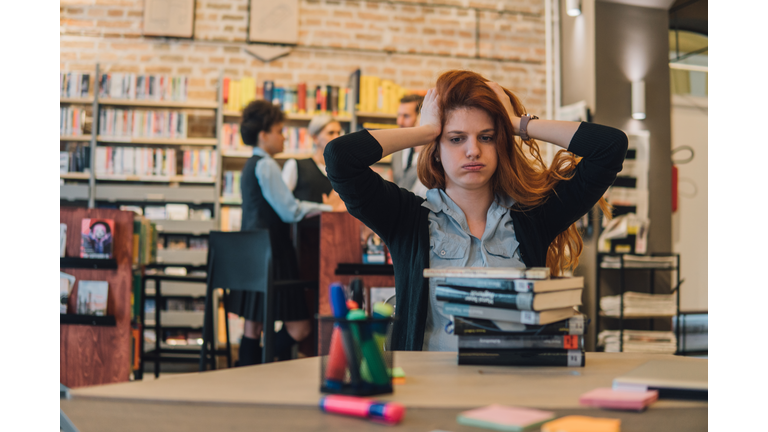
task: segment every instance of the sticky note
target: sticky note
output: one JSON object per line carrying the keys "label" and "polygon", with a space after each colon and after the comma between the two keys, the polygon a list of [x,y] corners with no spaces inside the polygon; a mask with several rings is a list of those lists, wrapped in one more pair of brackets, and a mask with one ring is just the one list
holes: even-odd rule
{"label": "sticky note", "polygon": [[543,424],[541,428],[541,432],[620,432],[620,419],[600,418],[584,416],[577,416],[566,416]]}
{"label": "sticky note", "polygon": [[611,388],[597,388],[580,396],[579,404],[603,408],[625,410],[635,410],[640,411],[646,408],[650,404],[654,402],[658,399],[658,391],[654,390],[646,391],[637,391],[615,390]]}
{"label": "sticky note", "polygon": [[521,431],[538,426],[556,416],[553,412],[517,407],[512,407],[495,404],[488,406],[463,412],[457,416],[457,422],[460,424],[502,431]]}

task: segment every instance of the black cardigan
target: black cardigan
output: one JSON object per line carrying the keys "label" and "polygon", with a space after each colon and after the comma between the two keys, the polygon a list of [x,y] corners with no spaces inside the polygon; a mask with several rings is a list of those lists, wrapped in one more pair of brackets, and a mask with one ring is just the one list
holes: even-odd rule
{"label": "black cardigan", "polygon": [[[423,269],[429,267],[430,240],[428,226],[429,210],[421,205],[424,199],[381,178],[369,166],[381,160],[383,149],[368,131],[364,130],[336,138],[328,144],[324,153],[329,180],[347,206],[348,211],[380,236],[390,250],[394,264],[396,287],[396,317],[391,340],[393,350],[421,350],[428,306],[428,280],[423,277]],[[583,157],[570,180],[560,182],[546,201],[538,207],[524,211],[513,211],[511,215],[523,262],[528,267],[545,266],[547,249],[556,236],[589,211],[612,184],[621,168],[628,146],[627,136],[621,130],[590,123],[582,123],[569,144],[569,151]]]}

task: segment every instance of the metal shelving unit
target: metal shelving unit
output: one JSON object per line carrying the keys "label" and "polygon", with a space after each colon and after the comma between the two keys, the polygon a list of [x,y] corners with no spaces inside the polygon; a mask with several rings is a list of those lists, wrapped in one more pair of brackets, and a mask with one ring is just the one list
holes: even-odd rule
{"label": "metal shelving unit", "polygon": [[[673,267],[659,266],[629,266],[625,263],[624,254],[599,253],[597,257],[597,275],[595,305],[596,317],[595,336],[595,347],[597,347],[601,321],[608,319],[618,320],[620,352],[623,352],[625,320],[630,319],[649,319],[651,331],[653,328],[655,319],[666,318],[676,320],[675,332],[677,348],[676,354],[680,353],[680,300],[679,289],[682,282],[680,278],[680,254],[651,254],[651,256],[662,257],[676,257],[676,263]],[[642,272],[650,272],[650,279],[649,294],[656,294],[655,277],[655,271],[675,271],[674,286],[670,286],[670,293],[677,293],[676,300],[676,315],[625,315],[624,295],[626,291],[627,273]],[[600,307],[601,291],[601,272],[619,272],[619,290],[618,294],[620,299],[619,316],[607,315],[602,312]],[[616,268],[609,268],[603,267],[603,259],[607,256],[620,257],[620,266]]]}

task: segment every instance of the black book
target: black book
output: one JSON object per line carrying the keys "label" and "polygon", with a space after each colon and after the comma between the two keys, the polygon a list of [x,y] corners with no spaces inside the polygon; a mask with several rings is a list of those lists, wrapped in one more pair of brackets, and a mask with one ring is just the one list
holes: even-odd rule
{"label": "black book", "polygon": [[585,356],[583,350],[547,349],[459,349],[458,356],[458,365],[526,366],[554,366],[583,367],[585,364]]}
{"label": "black book", "polygon": [[482,335],[463,335],[458,337],[458,347],[460,350],[465,349],[557,349],[576,350],[583,349],[583,336],[577,335],[514,335],[507,335],[492,336]]}
{"label": "black book", "polygon": [[566,290],[583,288],[584,282],[582,275],[577,277],[556,277],[548,279],[519,279],[456,277],[447,277],[438,279],[436,283],[458,287],[476,288],[520,292],[544,292]]}
{"label": "black book", "polygon": [[82,75],[81,88],[81,94],[77,96],[84,98],[88,96],[89,90],[89,74],[84,74]]}
{"label": "black book", "polygon": [[449,302],[498,308],[534,311],[546,310],[581,305],[581,299],[582,289],[576,289],[543,293],[523,293],[492,291],[491,290],[443,285],[438,285],[435,292],[437,300]]}
{"label": "black book", "polygon": [[528,325],[524,324],[463,317],[454,317],[454,335],[469,335],[501,336],[513,334],[518,335],[583,335],[587,323],[584,315],[578,315],[567,319],[546,325]]}

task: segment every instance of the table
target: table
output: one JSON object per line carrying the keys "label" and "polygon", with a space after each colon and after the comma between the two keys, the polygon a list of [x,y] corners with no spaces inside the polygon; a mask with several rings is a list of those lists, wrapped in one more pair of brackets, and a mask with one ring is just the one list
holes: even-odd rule
{"label": "table", "polygon": [[[61,400],[61,408],[82,432],[102,430],[208,430],[311,430],[315,431],[358,430],[381,430],[381,426],[357,419],[324,414],[318,411],[320,358],[315,357],[284,362],[184,375],[151,381],[114,384],[72,390],[73,400]],[[406,371],[406,383],[395,387],[394,394],[377,397],[377,399],[402,403],[408,408],[404,421],[394,429],[405,431],[428,431],[439,429],[456,432],[478,430],[455,423],[456,414],[467,409],[496,403],[553,410],[558,416],[576,414],[622,419],[622,432],[643,430],[666,431],[706,430],[708,402],[661,400],[644,413],[609,411],[579,407],[578,396],[592,389],[610,386],[613,378],[631,370],[649,360],[665,358],[683,362],[708,361],[664,355],[617,353],[587,353],[585,368],[557,368],[456,366],[456,353],[432,352],[395,352],[395,364]]]}

